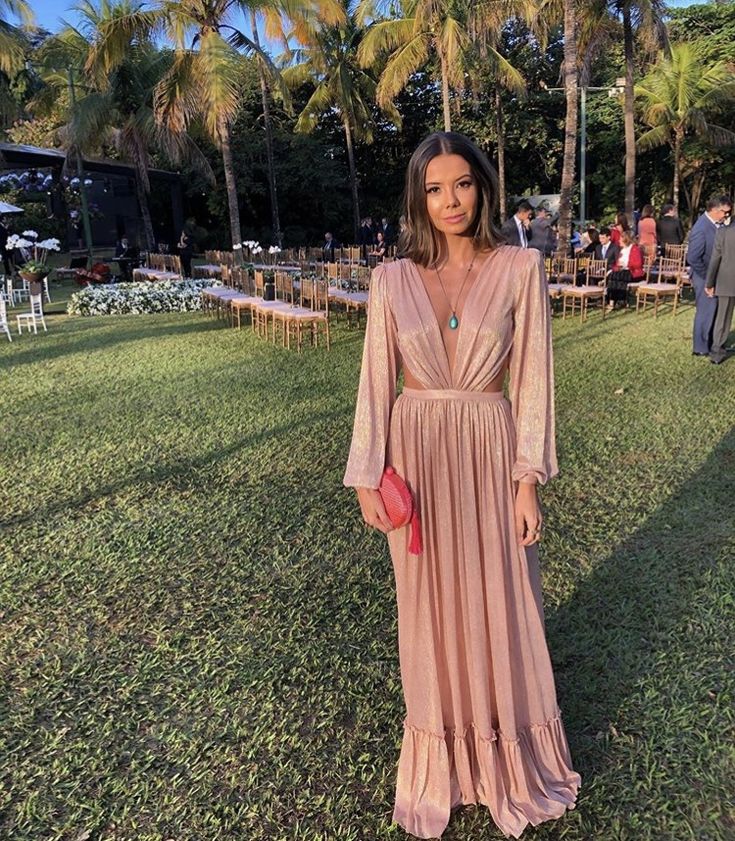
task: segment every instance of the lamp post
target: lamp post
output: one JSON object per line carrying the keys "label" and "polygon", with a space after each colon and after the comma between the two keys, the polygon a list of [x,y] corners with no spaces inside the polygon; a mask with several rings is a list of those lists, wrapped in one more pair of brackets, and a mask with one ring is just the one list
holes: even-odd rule
{"label": "lamp post", "polygon": [[[586,223],[587,211],[586,178],[587,114],[586,110],[587,96],[587,91],[596,92],[607,91],[610,98],[619,95],[624,91],[625,83],[625,78],[616,78],[615,85],[611,87],[599,86],[579,86],[580,96],[580,206],[579,221],[582,226]],[[541,87],[548,92],[565,91],[563,87],[548,88],[542,80]]]}

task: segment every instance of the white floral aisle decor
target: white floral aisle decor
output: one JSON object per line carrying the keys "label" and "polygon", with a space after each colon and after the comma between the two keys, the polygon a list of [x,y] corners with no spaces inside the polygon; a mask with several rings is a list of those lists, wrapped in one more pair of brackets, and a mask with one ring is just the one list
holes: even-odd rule
{"label": "white floral aisle decor", "polygon": [[67,306],[67,313],[71,315],[91,316],[98,315],[148,314],[176,312],[188,312],[201,310],[201,290],[207,287],[222,286],[222,282],[209,279],[197,279],[199,280],[139,282],[88,286],[72,294]]}

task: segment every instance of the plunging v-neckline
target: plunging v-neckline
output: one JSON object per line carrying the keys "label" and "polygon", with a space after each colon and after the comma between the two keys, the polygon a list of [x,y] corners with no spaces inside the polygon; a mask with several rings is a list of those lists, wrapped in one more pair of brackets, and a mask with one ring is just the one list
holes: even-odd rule
{"label": "plunging v-neckline", "polygon": [[[409,259],[412,269],[417,277],[428,309],[432,316],[432,323],[438,334],[443,353],[450,387],[455,385],[454,370],[454,364],[450,363],[450,358],[439,321],[422,277],[415,262]],[[457,329],[457,337],[453,362],[456,363],[464,330],[464,314],[476,288],[479,284],[480,276],[494,256],[503,247],[499,245],[491,251],[479,268],[474,283],[468,292],[463,305],[461,315],[457,314],[459,321]]]}

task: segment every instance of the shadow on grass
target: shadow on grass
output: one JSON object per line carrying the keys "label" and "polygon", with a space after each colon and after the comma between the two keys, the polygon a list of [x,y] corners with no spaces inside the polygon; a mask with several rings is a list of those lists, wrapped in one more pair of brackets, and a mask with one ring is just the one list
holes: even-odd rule
{"label": "shadow on grass", "polygon": [[636,693],[637,687],[650,673],[657,659],[670,648],[675,630],[692,619],[691,605],[708,572],[717,565],[717,559],[735,527],[732,503],[732,476],[735,469],[735,430],[731,430],[715,447],[703,465],[653,511],[645,523],[579,584],[568,601],[547,614],[547,629],[567,731],[578,767],[583,777],[583,790],[601,773],[611,756],[599,747],[599,733],[605,734],[622,704]]}
{"label": "shadow on grass", "polygon": [[[58,498],[53,505],[12,516],[5,519],[0,518],[0,529],[22,526],[36,521],[42,523],[57,514],[78,509],[94,501],[113,496],[133,487],[149,487],[183,479],[189,483],[192,476],[198,476],[202,470],[211,469],[231,458],[236,457],[244,450],[257,446],[268,440],[282,438],[287,442],[289,434],[299,434],[292,424],[288,423],[270,427],[239,438],[230,445],[194,458],[179,461],[174,464],[155,466],[144,465],[122,477],[118,481],[104,483],[74,497]],[[319,413],[299,420],[306,428],[319,423],[336,424],[352,416],[351,406],[339,410]]]}
{"label": "shadow on grass", "polygon": [[[107,329],[100,331],[100,323],[96,319],[78,329],[64,329],[63,342],[44,343],[34,341],[39,337],[33,336],[34,342],[33,346],[27,346],[22,350],[7,357],[6,362],[10,365],[21,365],[38,362],[40,360],[55,360],[62,357],[79,353],[87,353],[102,349],[111,349],[126,342],[145,341],[152,338],[187,334],[209,332],[225,323],[203,318],[200,322],[189,322],[176,325],[143,324],[131,321],[130,325],[121,325],[119,321],[103,326],[114,329],[114,335]],[[49,324],[50,331],[53,325]]]}

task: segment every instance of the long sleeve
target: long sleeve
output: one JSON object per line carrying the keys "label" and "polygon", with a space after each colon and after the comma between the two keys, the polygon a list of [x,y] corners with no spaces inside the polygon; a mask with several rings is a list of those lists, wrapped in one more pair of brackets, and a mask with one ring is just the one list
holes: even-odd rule
{"label": "long sleeve", "polygon": [[697,223],[691,230],[687,252],[687,261],[692,268],[695,275],[700,278],[705,279],[707,270],[706,253],[706,239],[703,225]]}
{"label": "long sleeve", "polygon": [[717,231],[712,253],[707,270],[705,287],[709,288],[715,288],[717,276],[722,257],[725,229],[723,228]]}
{"label": "long sleeve", "polygon": [[386,269],[383,264],[373,270],[369,292],[367,322],[351,447],[343,483],[345,486],[378,488],[384,468],[391,410],[396,398],[396,385],[400,358],[397,343],[395,323],[388,303]]}
{"label": "long sleeve", "polygon": [[542,254],[531,250],[526,267],[519,274],[514,311],[514,332],[510,358],[510,378],[509,391],[516,434],[516,457],[512,470],[513,481],[534,481],[543,484],[558,473],[555,442],[554,381],[549,298]]}

